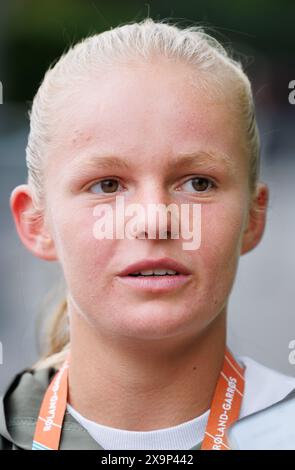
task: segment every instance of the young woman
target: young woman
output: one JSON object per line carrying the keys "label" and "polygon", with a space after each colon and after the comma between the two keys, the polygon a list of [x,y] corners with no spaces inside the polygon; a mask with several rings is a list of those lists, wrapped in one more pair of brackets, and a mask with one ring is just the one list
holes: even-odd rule
{"label": "young woman", "polygon": [[[0,410],[1,448],[9,449],[229,449],[226,431],[234,421],[282,399],[295,388],[295,379],[272,370],[247,357],[234,357],[226,346],[226,327],[227,307],[240,256],[256,247],[264,233],[269,188],[259,180],[259,142],[251,86],[239,62],[232,59],[220,44],[196,26],[184,29],[148,18],[139,23],[126,24],[85,39],[68,51],[46,74],[33,102],[27,151],[28,181],[12,190],[10,205],[18,234],[25,247],[41,259],[59,261],[67,286],[66,298],[53,325],[51,350],[38,364],[18,374],[6,391]],[[194,230],[200,230],[200,244],[194,249],[183,249],[183,237],[173,237],[175,214],[158,223],[144,216],[149,203],[201,208]],[[126,208],[136,203],[144,210],[130,237],[99,237],[94,229],[101,208],[110,207],[115,218],[122,215],[116,204],[120,196]],[[194,211],[180,217],[194,225]],[[150,230],[157,235],[150,238]]]}

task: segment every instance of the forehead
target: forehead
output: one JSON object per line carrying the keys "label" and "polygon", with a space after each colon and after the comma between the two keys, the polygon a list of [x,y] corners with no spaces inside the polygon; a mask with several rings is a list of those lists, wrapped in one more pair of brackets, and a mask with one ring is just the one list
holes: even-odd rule
{"label": "forehead", "polygon": [[72,164],[77,154],[87,154],[104,153],[104,149],[112,149],[111,153],[146,158],[166,155],[182,153],[190,153],[194,150],[206,151],[210,150],[234,157],[244,152],[245,147],[240,128],[237,107],[232,93],[225,88],[216,90],[215,82],[205,81],[186,65],[164,64],[155,63],[127,67],[117,66],[105,71],[99,76],[92,76],[82,81],[71,99],[65,99],[62,107],[58,112],[58,126],[56,134],[60,147],[58,154],[59,164]]}

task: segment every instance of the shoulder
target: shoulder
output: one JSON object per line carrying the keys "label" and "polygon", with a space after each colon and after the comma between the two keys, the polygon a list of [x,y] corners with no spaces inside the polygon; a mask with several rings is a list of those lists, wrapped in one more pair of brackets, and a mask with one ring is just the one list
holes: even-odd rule
{"label": "shoulder", "polygon": [[252,358],[245,356],[237,356],[238,361],[245,367],[245,383],[244,396],[241,409],[240,418],[248,415],[265,408],[283,399],[293,391],[295,390],[295,377],[287,375],[260,363]]}
{"label": "shoulder", "polygon": [[0,450],[8,449],[29,448],[29,445],[43,395],[55,371],[53,368],[37,370],[26,369],[18,373],[8,385],[5,392],[0,398]]}

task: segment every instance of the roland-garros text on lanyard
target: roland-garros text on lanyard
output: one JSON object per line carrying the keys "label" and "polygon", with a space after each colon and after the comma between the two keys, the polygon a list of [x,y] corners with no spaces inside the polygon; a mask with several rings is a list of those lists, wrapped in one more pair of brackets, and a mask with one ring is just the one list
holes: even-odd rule
{"label": "roland-garros text on lanyard", "polygon": [[[244,370],[233,357],[227,347],[223,364],[215,390],[212,402],[204,438],[201,447],[202,450],[229,450],[226,434],[227,428],[238,419],[240,411],[244,389]],[[45,393],[41,406],[35,430],[32,450],[58,450],[60,442],[62,430],[62,425],[67,405],[68,385],[68,372],[70,356],[69,354],[66,360],[54,376]]]}

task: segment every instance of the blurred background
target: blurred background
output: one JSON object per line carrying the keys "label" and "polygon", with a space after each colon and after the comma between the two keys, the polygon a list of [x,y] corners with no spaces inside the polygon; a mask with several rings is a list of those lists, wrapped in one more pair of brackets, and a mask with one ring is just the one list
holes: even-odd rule
{"label": "blurred background", "polygon": [[34,362],[38,357],[40,345],[39,337],[43,318],[49,315],[63,296],[63,278],[57,263],[40,261],[24,248],[18,237],[9,207],[10,193],[16,185],[26,182],[25,150],[29,128],[28,113],[34,95],[48,66],[67,48],[81,38],[116,26],[125,22],[138,21],[150,15],[154,20],[165,18],[183,27],[198,24],[205,26],[207,31],[227,46],[232,47],[244,65],[253,85],[262,144],[262,179],[269,184],[271,196],[267,226],[262,243],[253,251],[241,258],[238,272],[229,307],[228,342],[235,353],[250,356],[266,365],[295,376],[295,366],[289,363],[289,343],[295,339],[295,252],[294,248],[295,234],[294,206],[295,196],[295,106],[288,101],[289,82],[295,79],[295,0],[239,0],[195,0],[144,2],[137,0],[52,0],[48,1],[18,0],[0,0],[0,80],[3,85],[3,102],[0,106],[0,215],[1,219],[0,234],[1,251],[0,256],[0,340],[2,344],[3,356],[0,368],[0,392],[15,373]]}

